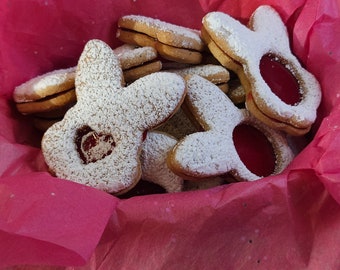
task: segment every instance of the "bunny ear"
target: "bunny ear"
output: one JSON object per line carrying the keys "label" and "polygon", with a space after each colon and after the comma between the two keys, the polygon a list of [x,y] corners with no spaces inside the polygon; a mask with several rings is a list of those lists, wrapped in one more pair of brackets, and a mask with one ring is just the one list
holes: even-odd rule
{"label": "bunny ear", "polygon": [[209,34],[214,41],[219,44],[220,48],[234,59],[243,62],[243,59],[248,59],[248,53],[252,51],[252,46],[254,46],[254,40],[256,40],[256,33],[243,24],[239,21],[228,15],[222,12],[209,12],[203,19],[203,24],[205,29]]}
{"label": "bunny ear", "polygon": [[186,87],[184,79],[180,76],[176,74],[167,72],[157,72],[143,77],[137,80],[124,89],[122,96],[124,102],[130,109],[126,110],[125,119],[134,119],[135,124],[138,129],[143,130],[150,129],[163,123],[175,113],[183,101],[186,93]]}
{"label": "bunny ear", "polygon": [[249,21],[249,28],[261,35],[263,39],[268,41],[272,40],[274,44],[279,44],[282,48],[282,46],[289,47],[289,43],[286,26],[284,24],[278,12],[270,6],[264,5],[257,8],[252,15]]}
{"label": "bunny ear", "polygon": [[[121,88],[122,86],[123,76],[119,61],[114,54],[112,50],[105,42],[96,39],[88,41],[78,61],[75,84],[76,86],[77,96],[78,100],[83,94],[91,96],[98,94],[101,91],[112,91],[112,88]],[[99,91],[92,91],[95,89],[99,89]]]}
{"label": "bunny ear", "polygon": [[217,130],[232,129],[234,128],[229,126],[233,123],[238,123],[243,116],[241,114],[239,110],[227,96],[214,84],[200,76],[196,75],[186,77],[188,91],[185,102],[188,107],[193,113],[196,119],[205,130]]}

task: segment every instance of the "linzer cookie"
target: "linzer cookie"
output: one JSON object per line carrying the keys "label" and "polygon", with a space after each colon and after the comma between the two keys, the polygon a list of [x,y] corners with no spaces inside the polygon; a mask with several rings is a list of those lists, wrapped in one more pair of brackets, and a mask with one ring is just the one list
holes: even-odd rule
{"label": "linzer cookie", "polygon": [[44,131],[51,125],[61,119],[65,111],[71,107],[76,103],[76,97],[74,88],[75,86],[75,67],[72,68],[55,70],[33,78],[22,84],[16,87],[13,93],[13,98],[16,104],[16,108],[21,114],[28,115],[32,115],[34,120],[33,125],[38,129]]}
{"label": "linzer cookie", "polygon": [[152,18],[138,15],[128,15],[120,18],[118,22],[118,29],[116,34],[117,38],[126,43],[141,46],[150,46],[155,48],[161,56],[165,59],[182,63],[199,64],[202,59],[202,52],[205,46],[199,35],[199,31],[181,26],[176,25]]}
{"label": "linzer cookie", "polygon": [[140,157],[142,144],[147,130],[156,127],[174,114],[183,101],[186,90],[185,82],[179,75],[164,72],[154,73],[137,80],[126,87],[122,86],[122,72],[119,61],[109,46],[100,40],[91,40],[86,45],[78,62],[75,82],[76,88],[77,102],[65,115],[62,121],[55,124],[46,131],[42,140],[42,151],[46,162],[51,171],[58,177],[87,185],[115,194],[123,193],[132,188],[139,180],[141,176],[141,166]]}
{"label": "linzer cookie", "polygon": [[197,75],[193,75],[187,79],[187,85],[188,91],[185,100],[186,105],[191,109],[192,113],[204,130],[203,132],[198,132],[188,135],[178,142],[168,156],[168,165],[175,173],[186,179],[192,180],[223,175],[230,173],[236,180],[252,181],[267,176],[281,172],[289,163],[293,159],[293,154],[287,143],[286,139],[279,133],[274,130],[269,128],[255,118],[245,109],[238,109],[232,102],[218,87],[207,80]]}
{"label": "linzer cookie", "polygon": [[29,102],[17,103],[16,106],[19,112],[26,115],[28,114],[32,114],[49,112],[62,109],[63,108],[67,107],[71,104],[73,105],[76,101],[75,88],[56,94],[52,96],[52,95],[46,98],[35,101]]}
{"label": "linzer cookie", "polygon": [[41,114],[48,113],[52,116],[54,116],[54,112],[62,110],[71,106],[76,102],[75,89],[74,91],[75,83],[75,69],[73,66],[72,68],[56,70],[36,77],[16,87],[13,93],[13,98],[16,103],[16,106],[19,112],[23,114]]}
{"label": "linzer cookie", "polygon": [[75,82],[75,67],[72,68],[56,70],[47,73],[36,77],[16,87],[13,93],[13,98],[16,103],[21,103],[37,101],[52,95],[69,90],[74,88]]}
{"label": "linzer cookie", "polygon": [[228,84],[227,84],[230,78],[229,72],[227,69],[220,65],[207,64],[205,65],[195,65],[190,67],[175,69],[170,69],[166,71],[171,72],[173,72],[180,75],[184,77],[188,75],[198,75],[210,81],[220,87],[223,91],[223,92],[227,92],[228,90]]}
{"label": "linzer cookie", "polygon": [[142,179],[156,184],[162,187],[169,193],[182,191],[183,187],[183,179],[179,176],[175,174],[171,171],[167,165],[167,155],[177,142],[177,139],[163,132],[153,131],[148,132],[145,140],[143,143],[141,156],[142,170]]}
{"label": "linzer cookie", "polygon": [[117,56],[121,64],[121,67],[123,71],[124,78],[126,83],[130,83],[142,77],[147,75],[162,70],[162,65],[161,61],[157,59],[158,55],[156,50],[152,47],[137,47],[133,45],[125,44],[119,47],[118,47],[113,50]]}
{"label": "linzer cookie", "polygon": [[242,69],[235,69],[246,92],[246,106],[256,117],[272,127],[283,130],[293,135],[301,135],[307,133],[316,118],[316,111],[321,101],[321,92],[319,84],[315,77],[301,66],[298,60],[291,52],[286,28],[278,13],[271,6],[260,6],[251,16],[248,27],[226,14],[219,12],[208,13],[203,19],[204,36],[215,44],[220,54],[224,54],[236,63],[241,65]]}

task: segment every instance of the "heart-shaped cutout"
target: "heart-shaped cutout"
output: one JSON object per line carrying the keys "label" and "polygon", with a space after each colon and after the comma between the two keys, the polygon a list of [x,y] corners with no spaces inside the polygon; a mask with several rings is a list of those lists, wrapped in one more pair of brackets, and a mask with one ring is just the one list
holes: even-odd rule
{"label": "heart-shaped cutout", "polygon": [[84,126],[77,130],[76,134],[75,141],[79,155],[82,160],[85,164],[98,161],[111,154],[116,144],[111,134],[98,133],[93,130],[88,126]]}

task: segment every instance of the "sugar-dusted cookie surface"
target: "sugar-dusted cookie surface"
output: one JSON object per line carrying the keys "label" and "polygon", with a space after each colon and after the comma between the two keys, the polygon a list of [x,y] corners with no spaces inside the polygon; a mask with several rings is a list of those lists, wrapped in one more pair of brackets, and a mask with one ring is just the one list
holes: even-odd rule
{"label": "sugar-dusted cookie surface", "polygon": [[153,60],[157,58],[157,51],[152,47],[144,46],[146,47],[142,47],[126,44],[124,44],[120,46],[113,49],[114,54],[115,53],[119,60],[121,65],[122,70],[124,70],[139,66],[145,63]]}
{"label": "sugar-dusted cookie surface", "polygon": [[[18,86],[14,89],[13,96],[17,110],[22,114],[27,115],[32,115],[39,117],[37,114],[52,114],[56,111],[61,111],[70,107],[73,106],[76,101],[76,97],[74,88],[75,86],[75,67],[56,70],[37,76]],[[48,120],[53,120],[56,118],[52,117]]]}
{"label": "sugar-dusted cookie surface", "polygon": [[175,112],[182,102],[186,91],[185,83],[181,76],[169,73],[156,73],[143,77],[126,87],[122,86],[122,72],[119,61],[109,46],[100,40],[90,40],[86,45],[79,59],[75,82],[76,86],[77,102],[65,115],[62,121],[55,124],[46,131],[42,140],[42,149],[46,162],[50,169],[56,176],[94,187],[115,194],[123,193],[130,189],[139,181],[141,174],[140,154],[145,132],[149,129],[161,124]]}
{"label": "sugar-dusted cookie surface", "polygon": [[[293,158],[293,154],[287,143],[285,138],[279,133],[267,127],[250,115],[248,111],[244,109],[238,109],[232,102],[218,87],[207,80],[197,75],[193,75],[187,79],[188,92],[185,101],[186,105],[191,109],[192,113],[203,128],[204,132],[197,132],[189,135],[180,140],[169,154],[168,159],[169,167],[177,174],[186,179],[204,178],[222,175],[229,172],[238,180],[245,180],[252,181],[268,175],[279,173],[286,167]],[[251,151],[253,146],[261,146],[260,151]],[[252,132],[247,134],[248,130]]]}
{"label": "sugar-dusted cookie surface", "polygon": [[254,115],[262,114],[273,121],[265,122],[274,127],[281,127],[275,125],[275,122],[282,122],[281,128],[294,135],[307,132],[316,118],[316,111],[321,101],[321,90],[318,82],[312,74],[302,67],[298,60],[290,50],[289,39],[286,28],[278,13],[272,7],[264,5],[257,8],[251,17],[247,27],[228,15],[221,12],[210,12],[203,19],[204,30],[223,52],[236,62],[241,64],[243,68],[239,73],[241,81],[246,91],[246,104],[252,102],[249,111],[257,110],[261,112],[254,111]]}
{"label": "sugar-dusted cookie surface", "polygon": [[156,184],[162,187],[169,193],[182,191],[183,187],[183,179],[179,176],[173,173],[169,168],[167,164],[167,156],[170,151],[175,145],[177,143],[177,139],[170,135],[166,133],[157,131],[149,131],[144,142],[143,143],[141,156],[142,170],[142,179]]}
{"label": "sugar-dusted cookie surface", "polygon": [[35,101],[42,99],[48,96],[54,95],[61,92],[74,88],[75,80],[75,73],[76,67],[71,68],[55,70],[33,78],[22,84],[16,87],[13,93],[13,98],[16,103],[21,103]]}
{"label": "sugar-dusted cookie surface", "polygon": [[184,63],[199,64],[202,59],[202,52],[205,46],[199,35],[199,31],[159,20],[149,17],[138,15],[125,15],[118,20],[118,29],[116,34],[117,38],[126,43],[142,46],[149,46],[154,47],[163,58],[173,61]]}
{"label": "sugar-dusted cookie surface", "polygon": [[126,83],[130,83],[142,77],[147,75],[162,70],[162,65],[161,61],[157,59],[158,55],[156,50],[152,47],[148,46],[142,47],[126,44],[125,44],[114,49],[114,52],[117,56],[120,62],[124,77]]}
{"label": "sugar-dusted cookie surface", "polygon": [[19,112],[25,115],[28,114],[33,114],[50,113],[57,110],[62,110],[71,106],[75,104],[76,100],[75,88],[67,90],[45,98],[30,102],[16,103],[16,107]]}
{"label": "sugar-dusted cookie surface", "polygon": [[170,69],[166,70],[169,72],[173,72],[180,75],[184,77],[188,75],[198,75],[208,80],[217,85],[226,83],[229,81],[230,77],[229,71],[224,67],[220,65],[208,64],[204,64],[206,65],[194,65],[189,67],[174,69]]}

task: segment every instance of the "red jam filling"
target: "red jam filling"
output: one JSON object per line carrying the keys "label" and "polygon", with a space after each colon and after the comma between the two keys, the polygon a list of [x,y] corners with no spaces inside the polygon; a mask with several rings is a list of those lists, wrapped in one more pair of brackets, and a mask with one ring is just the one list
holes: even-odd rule
{"label": "red jam filling", "polygon": [[102,159],[108,155],[112,153],[114,146],[115,148],[115,143],[112,136],[108,134],[98,133],[94,131],[88,126],[84,126],[77,130],[75,138],[75,143],[80,157],[85,164],[98,161],[98,160]]}
{"label": "red jam filling", "polygon": [[279,97],[285,103],[290,105],[294,105],[300,102],[301,98],[299,82],[289,69],[281,62],[279,58],[272,54],[266,54],[261,58],[260,65],[260,71],[262,76],[264,80],[268,85],[273,93]]}
{"label": "red jam filling", "polygon": [[233,141],[238,154],[241,160],[250,171],[258,176],[263,177],[271,175],[274,172],[275,168],[276,157],[272,145],[264,134],[256,128],[252,126],[245,124],[240,124],[234,129],[233,134]]}

